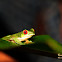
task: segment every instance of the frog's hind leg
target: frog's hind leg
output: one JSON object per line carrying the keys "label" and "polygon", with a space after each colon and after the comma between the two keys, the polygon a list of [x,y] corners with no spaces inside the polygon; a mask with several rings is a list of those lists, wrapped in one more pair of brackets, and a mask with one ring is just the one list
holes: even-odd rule
{"label": "frog's hind leg", "polygon": [[10,39],[7,41],[15,43],[16,42],[12,39]]}

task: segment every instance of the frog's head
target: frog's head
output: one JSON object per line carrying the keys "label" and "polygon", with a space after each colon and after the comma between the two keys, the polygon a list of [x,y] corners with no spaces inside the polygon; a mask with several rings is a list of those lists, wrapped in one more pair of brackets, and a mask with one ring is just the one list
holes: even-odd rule
{"label": "frog's head", "polygon": [[26,30],[26,29],[21,32],[21,37],[25,39],[28,38],[26,39],[31,38],[34,34],[35,36],[35,32],[33,28],[29,29],[31,30]]}

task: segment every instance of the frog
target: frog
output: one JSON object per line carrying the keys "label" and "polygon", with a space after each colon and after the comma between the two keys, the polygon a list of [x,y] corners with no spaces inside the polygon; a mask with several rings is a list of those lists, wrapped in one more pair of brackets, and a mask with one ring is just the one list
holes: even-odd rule
{"label": "frog", "polygon": [[15,34],[9,35],[8,35],[2,38],[10,42],[16,43],[20,45],[22,44],[26,44],[33,43],[31,42],[33,41],[28,39],[35,35],[35,31],[32,27],[30,30],[25,29],[22,31]]}

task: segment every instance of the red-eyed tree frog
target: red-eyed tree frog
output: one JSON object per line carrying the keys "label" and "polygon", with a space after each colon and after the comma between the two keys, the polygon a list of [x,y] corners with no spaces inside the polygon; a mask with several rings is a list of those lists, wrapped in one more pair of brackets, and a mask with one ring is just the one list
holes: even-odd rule
{"label": "red-eyed tree frog", "polygon": [[[18,33],[10,35],[8,35],[2,38],[3,39],[9,41],[11,41],[18,44],[25,44],[32,43],[32,41],[27,39],[31,38],[34,34],[35,36],[35,32],[33,28],[29,29],[31,30],[26,30],[26,29]],[[23,43],[23,41],[24,41],[24,42]]]}

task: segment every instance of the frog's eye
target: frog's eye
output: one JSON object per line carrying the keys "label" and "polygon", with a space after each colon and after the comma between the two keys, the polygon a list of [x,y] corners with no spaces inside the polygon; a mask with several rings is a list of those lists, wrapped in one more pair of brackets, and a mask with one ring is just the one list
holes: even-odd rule
{"label": "frog's eye", "polygon": [[35,32],[34,28],[33,31]]}
{"label": "frog's eye", "polygon": [[35,30],[33,29],[31,30],[35,32]]}
{"label": "frog's eye", "polygon": [[29,32],[26,30],[24,30],[23,33],[26,34]]}
{"label": "frog's eye", "polygon": [[31,27],[30,31],[34,31],[34,32],[36,31],[32,28]]}

